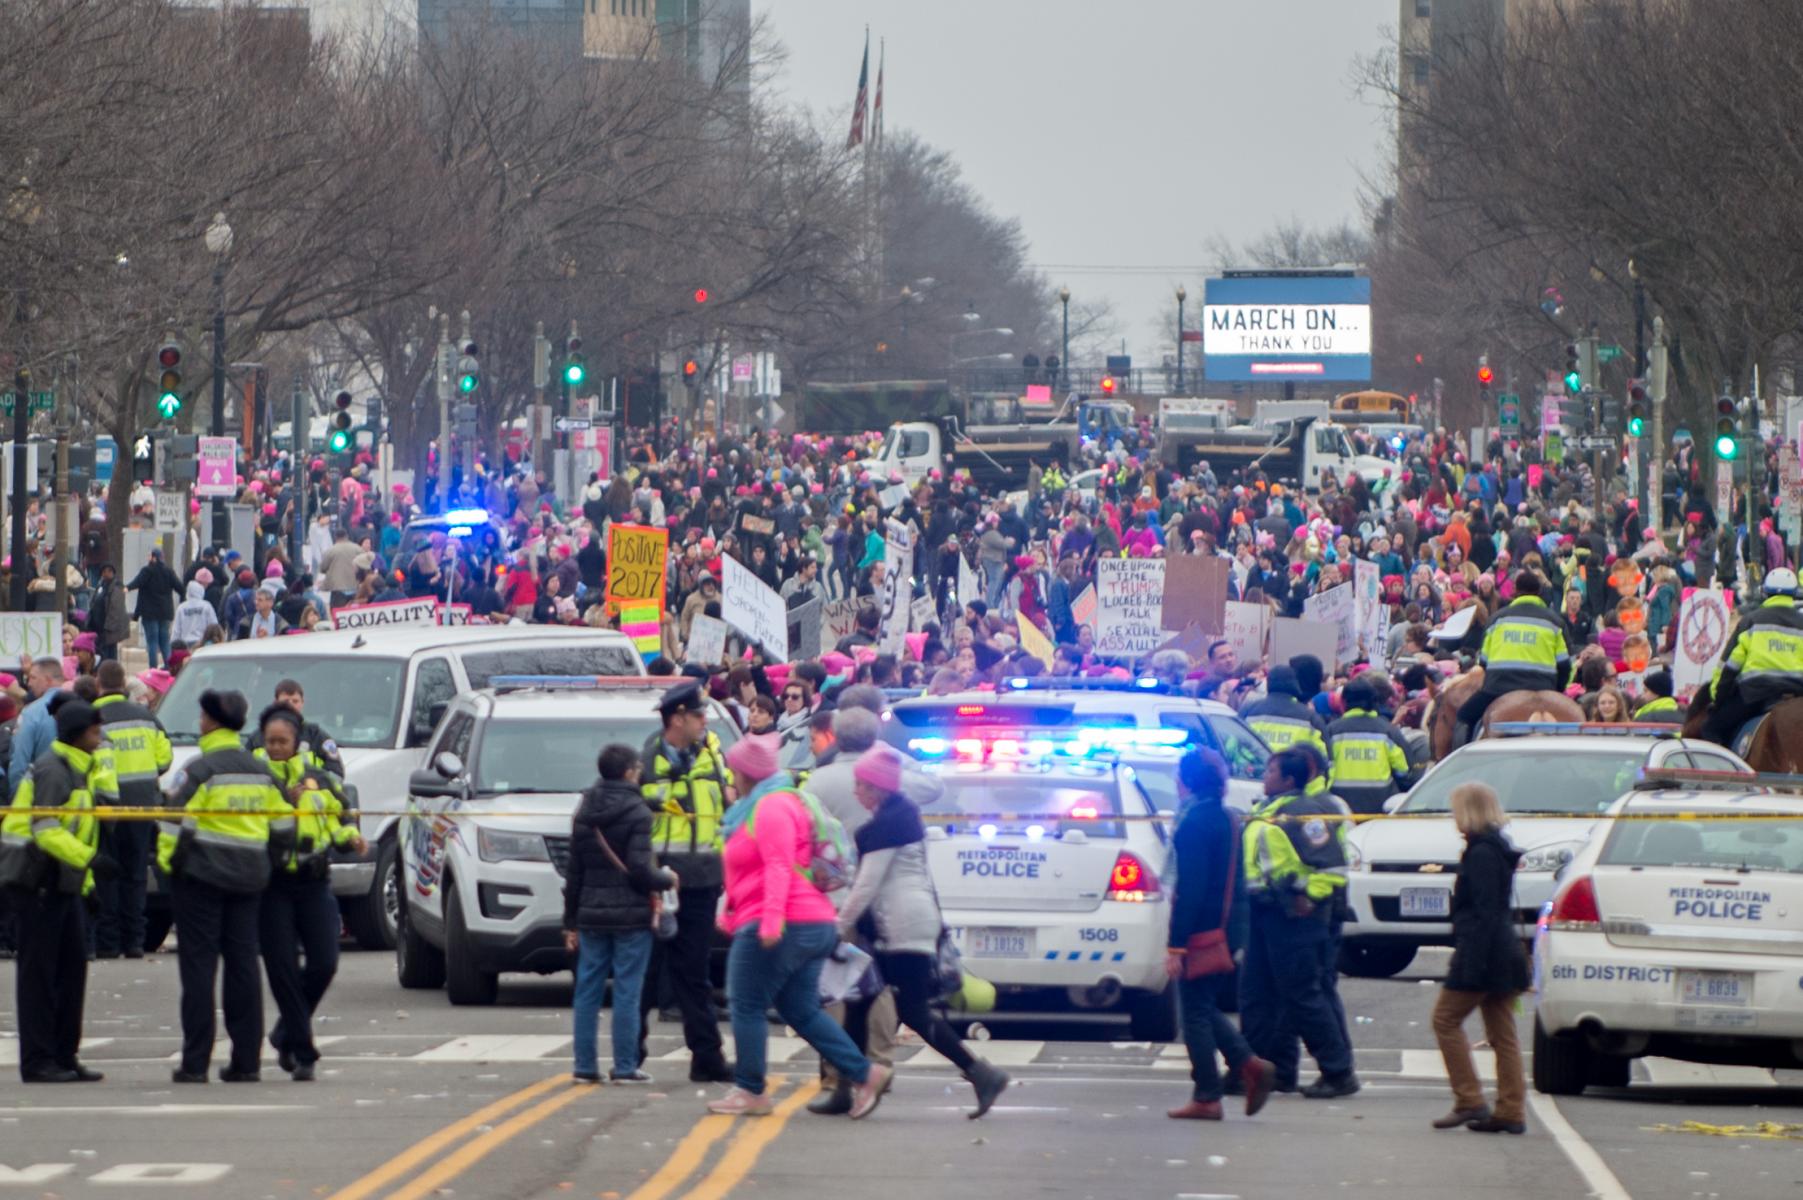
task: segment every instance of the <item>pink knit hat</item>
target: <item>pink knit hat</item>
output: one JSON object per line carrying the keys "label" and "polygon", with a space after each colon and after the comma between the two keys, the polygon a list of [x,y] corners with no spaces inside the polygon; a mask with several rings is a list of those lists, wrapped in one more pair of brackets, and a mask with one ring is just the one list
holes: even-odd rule
{"label": "pink knit hat", "polygon": [[734,745],[726,754],[727,765],[732,770],[741,789],[752,787],[778,771],[778,736],[773,734],[747,736]]}
{"label": "pink knit hat", "polygon": [[854,779],[887,793],[899,792],[901,781],[902,762],[899,752],[885,743],[878,742],[860,756],[853,770]]}

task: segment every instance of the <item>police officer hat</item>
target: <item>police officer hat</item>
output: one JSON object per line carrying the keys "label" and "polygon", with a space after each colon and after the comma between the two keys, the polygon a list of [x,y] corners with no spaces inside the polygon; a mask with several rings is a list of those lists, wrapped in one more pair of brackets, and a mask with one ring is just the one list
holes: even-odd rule
{"label": "police officer hat", "polygon": [[54,715],[57,740],[72,745],[80,735],[90,728],[101,724],[101,716],[93,706],[69,693],[61,693],[70,697],[55,706]]}
{"label": "police officer hat", "polygon": [[1272,694],[1282,694],[1300,699],[1300,685],[1295,670],[1287,664],[1275,664],[1270,668],[1267,678],[1267,693]]}
{"label": "police officer hat", "polygon": [[217,724],[235,732],[242,731],[248,718],[248,701],[241,693],[234,691],[218,691],[209,689],[203,692],[199,700],[200,709]]}
{"label": "police officer hat", "polygon": [[658,711],[666,720],[680,712],[706,712],[706,701],[699,682],[691,680],[675,686],[666,691],[656,707]]}

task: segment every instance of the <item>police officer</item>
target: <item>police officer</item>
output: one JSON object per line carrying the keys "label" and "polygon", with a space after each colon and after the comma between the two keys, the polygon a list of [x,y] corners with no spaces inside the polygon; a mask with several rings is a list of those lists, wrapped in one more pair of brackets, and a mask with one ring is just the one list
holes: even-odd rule
{"label": "police officer", "polygon": [[1523,570],[1515,578],[1516,599],[1491,618],[1482,645],[1479,663],[1486,668],[1482,688],[1462,704],[1456,714],[1458,725],[1453,744],[1462,746],[1494,700],[1510,692],[1520,690],[1564,689],[1569,678],[1570,666],[1563,619],[1540,598],[1545,583],[1535,571]]}
{"label": "police officer", "polygon": [[[296,752],[303,756],[315,755],[326,771],[342,782],[345,778],[345,770],[337,744],[319,725],[304,718],[305,696],[301,683],[292,679],[282,679],[277,683],[274,694],[275,703],[291,709],[302,718],[301,740]],[[262,731],[260,727],[247,740],[253,750],[261,746]]]}
{"label": "police officer", "polygon": [[1653,697],[1636,711],[1634,718],[1637,722],[1680,724],[1685,721],[1685,713],[1673,696],[1673,681],[1669,670],[1663,667],[1648,672],[1643,679],[1643,685],[1647,693]]}
{"label": "police officer", "polygon": [[327,770],[318,754],[298,749],[303,739],[303,719],[293,708],[277,703],[266,709],[258,720],[262,747],[254,752],[276,778],[296,811],[296,838],[293,850],[275,865],[269,888],[262,895],[259,916],[259,937],[265,972],[280,1015],[269,1040],[277,1052],[279,1065],[297,1082],[313,1081],[319,1054],[312,1037],[311,1017],[336,974],[341,917],[329,883],[329,852],[336,846],[361,854],[366,847],[357,827],[341,821],[344,805],[340,782]]}
{"label": "police officer", "polygon": [[[100,719],[92,706],[68,693],[52,699],[57,734],[49,749],[30,765],[0,826],[0,884],[5,884],[18,919],[16,1006],[22,1080],[27,1083],[98,1082],[103,1076],[78,1061],[87,971],[87,935],[84,919],[84,898],[92,893],[97,881],[117,877],[118,864],[101,850],[93,812],[95,793],[109,788],[98,752],[101,744]],[[33,809],[72,809],[56,815],[34,816]]]}
{"label": "police officer", "polygon": [[199,698],[200,756],[175,775],[169,806],[182,812],[180,821],[159,822],[158,863],[172,879],[180,977],[183,1038],[181,1062],[171,1076],[176,1083],[205,1083],[215,1039],[215,982],[224,964],[223,1009],[232,1047],[231,1061],[219,1074],[225,1082],[258,1082],[263,1023],[261,987],[258,972],[258,926],[261,894],[269,883],[272,861],[284,861],[294,850],[296,825],[293,810],[266,764],[243,746],[240,739],[249,706],[241,692],[205,690]]}
{"label": "police officer", "polygon": [[1401,789],[1410,771],[1406,745],[1398,728],[1377,715],[1378,693],[1376,687],[1362,676],[1347,683],[1342,690],[1346,713],[1328,728],[1329,786],[1358,813],[1381,813],[1384,801]]}
{"label": "police officer", "polygon": [[1267,678],[1265,697],[1247,706],[1242,713],[1248,724],[1274,753],[1301,742],[1311,742],[1326,751],[1326,724],[1314,708],[1302,701],[1300,684],[1294,669],[1286,663],[1272,666]]}
{"label": "police officer", "polygon": [[[117,802],[124,808],[146,809],[160,807],[163,799],[158,780],[171,767],[172,750],[164,729],[149,709],[125,698],[125,669],[116,659],[100,663],[96,674],[101,693],[95,702],[118,790]],[[97,887],[100,902],[95,934],[97,957],[137,959],[144,956],[147,875],[155,831],[152,822],[140,819],[102,821],[100,831],[101,845],[120,866],[118,877]]]}
{"label": "police officer", "polygon": [[1274,754],[1267,765],[1265,780],[1267,801],[1252,812],[1244,833],[1245,874],[1251,905],[1251,933],[1241,977],[1241,1012],[1245,1032],[1256,1054],[1276,1064],[1276,1091],[1296,1091],[1299,1061],[1294,1039],[1298,1034],[1321,1069],[1321,1078],[1300,1091],[1308,1098],[1336,1098],[1359,1091],[1350,1045],[1324,985],[1330,941],[1330,921],[1344,878],[1345,857],[1331,818],[1340,811],[1329,794],[1305,794],[1314,772],[1308,751],[1298,747]]}
{"label": "police officer", "polygon": [[726,1060],[712,993],[710,967],[715,915],[723,885],[721,816],[732,797],[732,775],[717,737],[707,729],[706,701],[698,682],[688,681],[669,688],[657,706],[664,728],[645,743],[641,788],[653,815],[652,839],[659,861],[681,877],[676,936],[655,944],[641,1003],[647,1016],[656,1004],[660,969],[666,969],[683,1019],[685,1043],[691,1054],[690,1079],[695,1082],[732,1082],[732,1067]]}
{"label": "police officer", "polygon": [[1764,583],[1765,601],[1740,619],[1711,685],[1712,708],[1702,736],[1720,745],[1729,746],[1749,721],[1764,715],[1782,699],[1803,694],[1803,614],[1795,606],[1799,585],[1796,573],[1787,568],[1777,568],[1767,573]]}

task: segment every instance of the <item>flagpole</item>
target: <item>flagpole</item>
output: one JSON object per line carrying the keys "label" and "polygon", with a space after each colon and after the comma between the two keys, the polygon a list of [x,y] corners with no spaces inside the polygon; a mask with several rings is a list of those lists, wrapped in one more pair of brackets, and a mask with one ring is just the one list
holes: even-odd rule
{"label": "flagpole", "polygon": [[866,170],[870,176],[872,253],[875,276],[875,298],[880,305],[885,278],[885,233],[883,221],[883,176],[882,143],[884,139],[884,90],[886,59],[886,38],[879,41],[879,70],[873,108],[872,135],[868,147]]}

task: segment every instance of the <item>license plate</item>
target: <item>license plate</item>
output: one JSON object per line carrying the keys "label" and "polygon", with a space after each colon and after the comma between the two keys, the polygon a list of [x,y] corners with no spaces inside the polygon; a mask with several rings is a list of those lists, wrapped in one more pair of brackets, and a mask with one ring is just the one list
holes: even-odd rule
{"label": "license plate", "polygon": [[1753,978],[1752,973],[1682,970],[1678,973],[1680,1002],[1686,1004],[1746,1007],[1751,1004],[1753,997]]}
{"label": "license plate", "polygon": [[964,951],[974,958],[1030,958],[1035,953],[1035,931],[1031,929],[1011,928],[972,928],[967,932]]}
{"label": "license plate", "polygon": [[1451,893],[1445,888],[1403,888],[1400,893],[1400,915],[1405,918],[1449,918]]}

